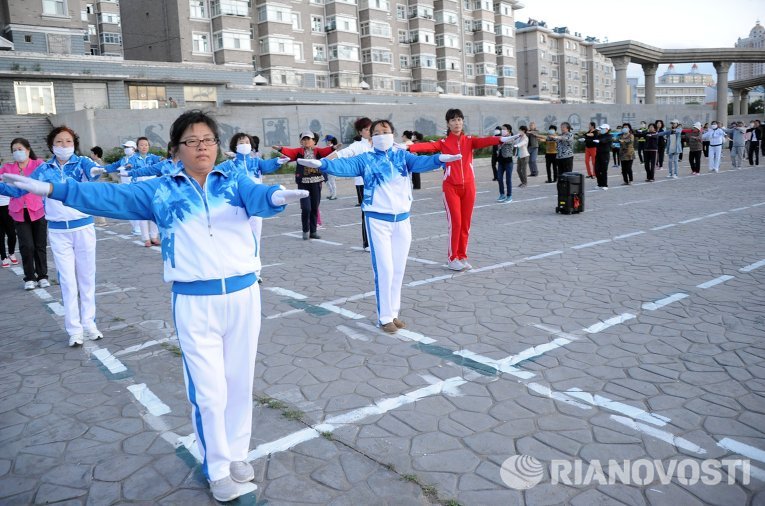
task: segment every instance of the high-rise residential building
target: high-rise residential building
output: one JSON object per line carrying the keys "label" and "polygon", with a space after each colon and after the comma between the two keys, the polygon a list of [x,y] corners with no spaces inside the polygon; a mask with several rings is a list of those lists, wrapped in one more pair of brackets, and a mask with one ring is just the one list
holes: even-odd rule
{"label": "high-rise residential building", "polygon": [[84,37],[86,54],[119,57],[123,56],[122,43],[122,32],[119,0],[96,0],[87,2],[81,2],[81,20],[87,23],[87,33]]}
{"label": "high-rise residential building", "polygon": [[15,51],[50,54],[72,54],[81,55],[90,52],[87,31],[88,22],[81,13],[84,3],[77,0],[4,0],[0,5],[0,25],[3,29],[2,36],[13,43]]}
{"label": "high-rise residential building", "polygon": [[590,37],[583,37],[578,33],[571,34],[567,27],[548,28],[545,22],[530,19],[527,23],[515,22],[519,97],[523,98],[565,103],[613,103],[615,96],[614,89],[613,66],[609,58],[605,57],[596,50],[597,39]]}
{"label": "high-rise residential building", "polygon": [[[755,25],[750,31],[748,38],[739,38],[735,45],[736,48],[757,48],[761,49],[765,48],[765,28],[761,25],[758,19]],[[765,74],[765,62],[747,62],[743,63],[735,63],[735,80],[756,78]]]}
{"label": "high-rise residential building", "polygon": [[[702,104],[706,102],[705,96],[707,87],[715,85],[714,77],[710,74],[699,73],[698,65],[694,63],[690,72],[685,73],[677,72],[674,65],[670,64],[664,74],[659,77],[656,84],[656,104]],[[643,104],[645,97],[645,86],[640,84],[637,88],[637,104]]]}

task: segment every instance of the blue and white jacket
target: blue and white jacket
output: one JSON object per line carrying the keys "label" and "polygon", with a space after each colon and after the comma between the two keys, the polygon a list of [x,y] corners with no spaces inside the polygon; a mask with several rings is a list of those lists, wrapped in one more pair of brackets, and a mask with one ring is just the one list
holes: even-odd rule
{"label": "blue and white jacket", "polygon": [[[149,153],[145,156],[141,156],[139,153],[135,153],[129,157],[125,156],[105,167],[107,173],[117,172],[122,167],[129,164],[132,166],[130,170],[145,168],[156,164],[163,160],[157,155]],[[131,178],[122,176],[121,178],[121,182],[126,184],[131,182]]]}
{"label": "blue and white jacket", "polygon": [[[59,183],[70,181],[74,184],[96,180],[99,176],[91,177],[90,171],[93,167],[101,167],[89,157],[72,155],[62,168],[58,160],[54,157],[38,167],[29,177],[41,181],[51,183]],[[49,231],[53,233],[69,230],[75,230],[89,225],[93,222],[90,216],[71,207],[65,205],[57,200],[43,198],[46,218],[50,224]],[[18,198],[28,193],[27,192],[0,182],[0,194]],[[69,222],[77,222],[71,228],[65,225]],[[57,228],[56,223],[64,224],[63,228]]]}
{"label": "blue and white jacket", "polygon": [[719,128],[715,129],[710,129],[703,133],[702,138],[705,141],[710,141],[710,146],[714,146],[723,145],[725,138],[725,132],[723,128]]}
{"label": "blue and white jacket", "polygon": [[244,155],[237,153],[234,159],[225,161],[215,167],[225,171],[240,170],[245,171],[250,178],[257,183],[262,183],[262,175],[272,173],[278,170],[280,166],[277,158],[265,160],[248,155]]}
{"label": "blue and white jacket", "polygon": [[392,148],[386,151],[374,150],[348,158],[341,158],[330,160],[322,159],[321,171],[340,177],[362,177],[364,182],[364,195],[362,203],[362,211],[369,212],[396,215],[410,212],[412,199],[411,172],[425,172],[441,168],[444,164],[439,161],[439,154],[428,156],[419,156],[396,148]]}
{"label": "blue and white jacket", "polygon": [[129,170],[127,174],[131,177],[131,182],[135,182],[144,178],[151,177],[158,177],[164,175],[173,174],[178,172],[184,167],[181,161],[174,162],[170,157],[157,163],[139,168]]}
{"label": "blue and white jacket", "polygon": [[165,282],[188,282],[204,280],[216,280],[255,273],[255,241],[249,223],[249,216],[269,217],[281,211],[286,207],[271,204],[272,192],[279,190],[279,186],[267,186],[255,183],[245,174],[240,172],[226,172],[214,169],[207,175],[206,184],[202,187],[184,171],[129,185],[83,184],[71,180],[53,185],[53,190],[49,198],[59,200],[72,207],[101,216],[129,220],[153,220],[160,230]]}

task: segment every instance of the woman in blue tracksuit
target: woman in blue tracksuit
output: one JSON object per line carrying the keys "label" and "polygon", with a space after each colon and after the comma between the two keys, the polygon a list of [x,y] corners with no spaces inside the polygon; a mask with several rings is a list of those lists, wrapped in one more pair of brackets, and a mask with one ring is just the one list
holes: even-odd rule
{"label": "woman in blue tracksuit", "polygon": [[279,186],[258,185],[240,171],[225,172],[214,168],[219,142],[218,126],[214,119],[199,110],[184,112],[173,124],[169,134],[184,168],[173,174],[129,185],[82,184],[72,180],[50,184],[18,176],[4,176],[4,180],[32,193],[48,195],[48,201],[60,201],[73,208],[119,219],[154,219],[160,228],[165,281],[172,282],[174,322],[181,349],[188,397],[192,405],[192,417],[203,462],[202,468],[218,501],[229,501],[253,489],[238,484],[254,479],[254,469],[246,461],[251,437],[252,393],[255,359],[260,327],[260,294],[254,271],[255,245],[249,224],[250,215],[270,216],[283,210],[286,203],[304,197],[307,192],[281,190]]}
{"label": "woman in blue tracksuit", "polygon": [[370,127],[373,150],[348,158],[312,160],[298,159],[299,164],[316,168],[339,177],[362,177],[364,182],[364,194],[362,204],[370,247],[377,302],[378,323],[387,333],[394,333],[406,326],[399,318],[401,290],[411,239],[411,228],[409,217],[412,199],[411,173],[439,169],[444,163],[461,159],[462,155],[446,155],[418,156],[394,147],[394,126],[389,120],[376,120]]}
{"label": "woman in blue tracksuit", "polygon": [[[96,242],[93,216],[54,200],[44,198],[45,214],[48,222],[49,242],[52,251],[61,288],[64,311],[65,330],[69,336],[69,346],[82,345],[85,338],[96,340],[104,337],[95,324],[96,308],[95,304]],[[54,156],[30,174],[30,178],[46,183],[56,183],[70,181],[77,183],[97,179],[105,170],[89,158],[75,154],[79,149],[79,138],[75,132],[66,126],[61,126],[52,130],[46,138],[48,147]],[[0,194],[19,198],[28,192],[0,183]],[[40,286],[49,286],[47,281]]]}

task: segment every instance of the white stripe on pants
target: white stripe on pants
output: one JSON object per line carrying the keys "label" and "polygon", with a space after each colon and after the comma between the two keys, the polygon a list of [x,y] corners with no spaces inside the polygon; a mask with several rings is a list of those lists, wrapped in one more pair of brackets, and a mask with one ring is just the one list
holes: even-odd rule
{"label": "white stripe on pants", "polygon": [[708,153],[709,155],[709,170],[715,172],[719,170],[721,159],[722,145],[712,146],[710,144]]}
{"label": "white stripe on pants", "polygon": [[411,225],[409,219],[397,222],[390,222],[373,218],[367,215],[365,217],[373,267],[377,302],[378,320],[380,326],[389,323],[394,319],[398,317],[401,304],[401,291],[406,264],[411,242]]}
{"label": "white stripe on pants", "polygon": [[208,479],[214,481],[230,476],[229,462],[245,460],[248,454],[252,425],[252,392],[254,371],[260,325],[260,295],[258,283],[231,294],[204,296],[173,294],[173,314],[178,337],[183,356],[184,372],[188,398],[192,405],[192,418],[203,463],[203,470]]}
{"label": "white stripe on pants", "polygon": [[254,271],[257,276],[260,277],[262,266],[260,249],[261,241],[262,227],[263,219],[257,216],[253,216],[249,218],[249,222],[253,235],[255,239],[255,269]]}
{"label": "white stripe on pants", "polygon": [[49,240],[60,283],[65,314],[65,329],[70,336],[83,333],[83,331],[95,328],[95,308],[96,240],[95,229],[92,224],[79,229],[63,231],[53,231],[49,229]]}
{"label": "white stripe on pants", "polygon": [[153,221],[147,220],[139,220],[139,227],[141,231],[142,240],[147,241],[151,239],[158,239],[158,230],[157,226]]}

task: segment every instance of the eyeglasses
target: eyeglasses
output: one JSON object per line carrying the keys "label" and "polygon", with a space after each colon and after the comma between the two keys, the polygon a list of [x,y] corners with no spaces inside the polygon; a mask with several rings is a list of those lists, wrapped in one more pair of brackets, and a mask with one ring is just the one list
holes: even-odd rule
{"label": "eyeglasses", "polygon": [[205,138],[203,139],[188,139],[183,141],[179,141],[179,144],[183,144],[191,148],[198,147],[202,142],[206,146],[211,146],[215,145],[219,143],[219,138]]}

